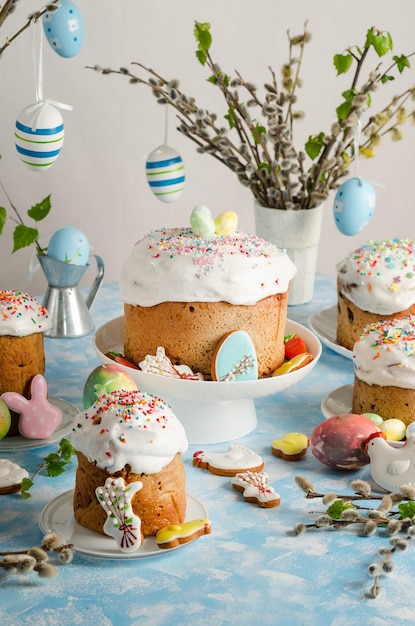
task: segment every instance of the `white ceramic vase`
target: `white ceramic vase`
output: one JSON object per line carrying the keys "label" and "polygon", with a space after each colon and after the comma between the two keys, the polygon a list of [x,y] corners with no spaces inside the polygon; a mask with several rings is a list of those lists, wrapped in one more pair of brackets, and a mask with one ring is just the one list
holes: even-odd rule
{"label": "white ceramic vase", "polygon": [[323,205],[308,210],[286,210],[264,207],[255,200],[255,214],[256,234],[262,238],[274,244],[281,249],[285,249],[297,268],[297,274],[291,282],[288,301],[288,305],[297,305],[306,303],[312,300],[320,238],[323,210]]}

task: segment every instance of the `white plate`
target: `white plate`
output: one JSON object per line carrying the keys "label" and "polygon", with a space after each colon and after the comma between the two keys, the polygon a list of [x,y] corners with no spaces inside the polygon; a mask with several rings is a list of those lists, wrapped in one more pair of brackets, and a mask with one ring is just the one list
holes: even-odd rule
{"label": "white plate", "polygon": [[321,409],[323,414],[326,419],[334,415],[347,414],[351,413],[353,398],[353,383],[348,385],[345,385],[334,390],[323,399],[321,405]]}
{"label": "white plate", "polygon": [[62,420],[58,428],[52,434],[48,439],[30,439],[20,436],[16,436],[6,437],[0,440],[0,452],[5,452],[15,450],[26,450],[39,448],[49,445],[58,441],[70,433],[73,423],[73,419],[79,412],[78,408],[67,401],[53,397],[48,399],[51,404],[61,409],[62,413]]}
{"label": "white plate", "polygon": [[[162,556],[190,544],[180,544],[174,548],[158,548],[154,537],[146,537],[136,552],[126,553],[120,551],[115,540],[111,537],[99,534],[83,527],[74,520],[73,507],[73,489],[56,497],[44,507],[40,515],[39,525],[43,533],[54,532],[60,536],[63,541],[73,544],[76,551],[85,555],[111,559],[135,559]],[[187,494],[186,499],[187,506],[185,522],[201,518],[208,518],[207,510],[203,504],[194,497]]]}
{"label": "white plate", "polygon": [[337,343],[336,339],[337,327],[337,307],[333,306],[309,317],[308,323],[313,332],[318,336],[322,343],[337,353],[347,358],[352,359],[352,351],[345,348]]}

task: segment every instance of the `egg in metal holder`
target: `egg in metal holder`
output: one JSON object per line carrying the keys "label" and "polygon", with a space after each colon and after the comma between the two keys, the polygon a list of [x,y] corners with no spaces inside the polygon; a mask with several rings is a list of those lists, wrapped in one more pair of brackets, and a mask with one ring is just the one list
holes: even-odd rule
{"label": "egg in metal holder", "polygon": [[165,203],[172,203],[180,197],[184,189],[185,177],[185,173],[184,164],[182,158],[176,150],[166,145],[161,145],[149,154],[146,163],[146,178],[152,192],[156,198]]}
{"label": "egg in metal holder", "polygon": [[77,6],[69,0],[61,0],[57,11],[47,11],[43,17],[43,24],[45,36],[52,49],[60,56],[66,58],[71,58],[78,54],[82,46],[84,38],[84,23],[82,15]]}
{"label": "egg in metal holder", "polygon": [[45,102],[40,102],[27,106],[19,114],[15,126],[15,146],[21,160],[28,168],[34,171],[41,171],[48,168],[53,165],[60,153],[63,145],[64,137],[64,126],[62,117],[59,111],[49,103]]}
{"label": "egg in metal holder", "polygon": [[358,177],[354,177],[346,181],[339,187],[335,196],[333,211],[335,223],[338,229],[342,234],[351,236],[359,233],[367,224],[372,217],[375,209],[376,199],[376,195],[372,185]]}
{"label": "egg in metal holder", "polygon": [[56,260],[74,265],[83,266],[87,265],[89,256],[89,243],[85,234],[78,229],[71,227],[63,227],[56,231],[52,236],[49,242],[47,252],[47,256]]}

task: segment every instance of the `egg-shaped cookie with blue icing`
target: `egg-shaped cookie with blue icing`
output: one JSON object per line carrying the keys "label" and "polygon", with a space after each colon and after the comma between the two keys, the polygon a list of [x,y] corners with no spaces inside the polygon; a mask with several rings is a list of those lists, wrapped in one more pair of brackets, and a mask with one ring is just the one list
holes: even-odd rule
{"label": "egg-shaped cookie with blue icing", "polygon": [[258,362],[255,347],[251,338],[247,332],[242,330],[226,333],[219,342],[213,357],[211,375],[213,380],[222,382],[256,380],[258,377]]}

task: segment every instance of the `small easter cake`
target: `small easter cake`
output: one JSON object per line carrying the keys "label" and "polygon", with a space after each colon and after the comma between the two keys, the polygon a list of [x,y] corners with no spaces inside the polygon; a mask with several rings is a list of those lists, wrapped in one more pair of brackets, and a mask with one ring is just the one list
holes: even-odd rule
{"label": "small easter cake", "polygon": [[28,478],[29,475],[27,471],[8,459],[0,459],[0,495],[4,495],[19,492],[21,488],[21,483],[24,478]]}
{"label": "small easter cake", "polygon": [[[45,308],[28,294],[21,291],[9,290],[0,290],[0,395],[5,392],[15,392],[27,398],[30,398],[30,388],[33,377],[38,374],[44,375],[45,365],[45,359],[43,333],[51,328],[51,321]],[[12,421],[8,436],[18,435],[18,416],[12,412]]]}
{"label": "small easter cake", "polygon": [[353,352],[354,371],[355,375],[354,382],[352,411],[357,414],[368,413],[374,413],[382,416],[385,421],[393,418],[403,421],[406,425],[415,420],[415,316],[407,316],[401,319],[388,320],[368,325],[354,345]]}
{"label": "small easter cake", "polygon": [[360,334],[367,325],[387,319],[399,318],[415,314],[415,269],[414,265],[415,240],[394,238],[386,241],[369,241],[351,253],[337,265],[338,302],[337,325],[337,343],[350,350]]}
{"label": "small easter cake", "polygon": [[130,493],[132,514],[140,520],[142,536],[154,536],[160,528],[172,524],[183,524],[186,512],[185,474],[181,454],[186,451],[188,444],[184,429],[167,404],[162,400],[145,392],[121,390],[102,395],[92,406],[80,413],[75,419],[71,440],[78,458],[74,496],[74,515],[77,522],[85,527],[102,534],[111,534],[105,527],[108,518],[111,522],[105,497],[116,489],[121,494]]}
{"label": "small easter cake", "polygon": [[[124,357],[137,365],[148,355],[154,355],[161,345],[174,365],[188,365],[194,373],[201,372],[206,380],[211,378],[211,367],[215,351],[223,337],[233,331],[244,331],[252,338],[258,362],[258,378],[270,375],[284,361],[284,332],[287,314],[287,303],[289,284],[296,272],[296,268],[285,252],[258,237],[224,227],[224,220],[212,221],[212,228],[198,228],[197,220],[191,220],[192,227],[165,228],[151,232],[135,244],[122,269],[120,280],[120,293],[124,306]],[[204,220],[209,220],[209,213],[199,210]]]}

